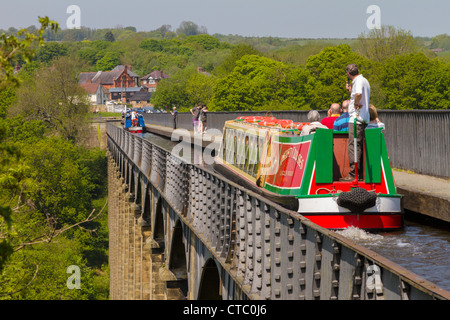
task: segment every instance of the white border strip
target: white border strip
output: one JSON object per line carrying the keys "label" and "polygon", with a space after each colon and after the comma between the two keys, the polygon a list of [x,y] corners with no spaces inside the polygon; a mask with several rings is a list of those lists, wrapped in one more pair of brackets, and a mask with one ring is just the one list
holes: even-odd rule
{"label": "white border strip", "polygon": [[[329,197],[324,197],[304,198],[298,199],[299,203],[299,207],[298,212],[301,213],[351,213],[351,211],[338,205],[337,202],[338,196],[333,197],[331,196]],[[377,197],[376,205],[363,211],[366,213],[397,213],[395,212],[401,213],[401,199],[397,197]]]}

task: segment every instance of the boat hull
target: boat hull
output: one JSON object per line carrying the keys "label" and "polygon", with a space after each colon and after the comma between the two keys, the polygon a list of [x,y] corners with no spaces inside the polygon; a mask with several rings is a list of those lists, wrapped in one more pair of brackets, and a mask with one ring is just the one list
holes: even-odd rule
{"label": "boat hull", "polygon": [[131,133],[143,133],[145,132],[145,128],[143,127],[128,127],[130,128],[125,128],[125,130],[129,131]]}
{"label": "boat hull", "polygon": [[293,196],[285,196],[273,193],[263,188],[257,186],[254,182],[247,179],[243,176],[236,172],[231,168],[223,164],[215,162],[213,166],[214,170],[221,174],[226,178],[248,189],[257,194],[261,195],[269,200],[278,204],[290,210],[297,211],[298,209],[298,200]]}
{"label": "boat hull", "polygon": [[400,213],[394,213],[372,214],[368,213],[356,214],[351,213],[345,214],[325,214],[322,213],[318,214],[302,214],[312,222],[325,228],[335,230],[340,230],[352,227],[356,227],[367,231],[376,232],[391,232],[401,230],[404,224],[403,219],[403,215]]}

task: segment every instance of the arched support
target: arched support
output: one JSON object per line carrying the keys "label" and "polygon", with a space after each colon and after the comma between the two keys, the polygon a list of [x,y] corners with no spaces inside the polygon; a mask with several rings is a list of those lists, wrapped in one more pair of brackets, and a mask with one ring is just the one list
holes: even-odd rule
{"label": "arched support", "polygon": [[185,300],[188,296],[188,272],[186,254],[186,242],[184,239],[184,228],[181,220],[177,220],[174,227],[171,231],[172,238],[169,247],[167,263],[165,267],[161,269],[160,274],[161,278],[165,281],[165,292],[168,300]]}
{"label": "arched support", "polygon": [[213,258],[209,258],[203,267],[200,283],[198,296],[197,300],[222,300],[222,286],[219,268]]}

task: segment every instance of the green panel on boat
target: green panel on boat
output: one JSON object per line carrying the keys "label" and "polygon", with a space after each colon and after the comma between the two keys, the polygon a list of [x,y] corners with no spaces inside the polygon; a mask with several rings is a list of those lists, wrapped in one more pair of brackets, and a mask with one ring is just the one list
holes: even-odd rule
{"label": "green panel on boat", "polygon": [[315,133],[316,155],[316,174],[315,179],[316,183],[332,183],[333,179],[333,131],[329,129],[324,129],[318,128]]}
{"label": "green panel on boat", "polygon": [[381,183],[381,139],[382,135],[381,133],[381,129],[369,129],[365,131],[365,183]]}

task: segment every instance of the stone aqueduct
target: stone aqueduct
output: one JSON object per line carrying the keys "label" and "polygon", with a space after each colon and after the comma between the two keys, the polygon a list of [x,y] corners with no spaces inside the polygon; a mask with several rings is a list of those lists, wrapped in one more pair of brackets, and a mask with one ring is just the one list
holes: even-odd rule
{"label": "stone aqueduct", "polygon": [[137,135],[133,135],[111,123],[107,126],[110,248],[110,299],[156,300],[185,299],[193,300],[206,299],[313,299],[340,300],[361,299],[449,299],[449,293],[393,263],[335,233],[317,226],[296,213],[285,209],[200,166],[188,163]]}

